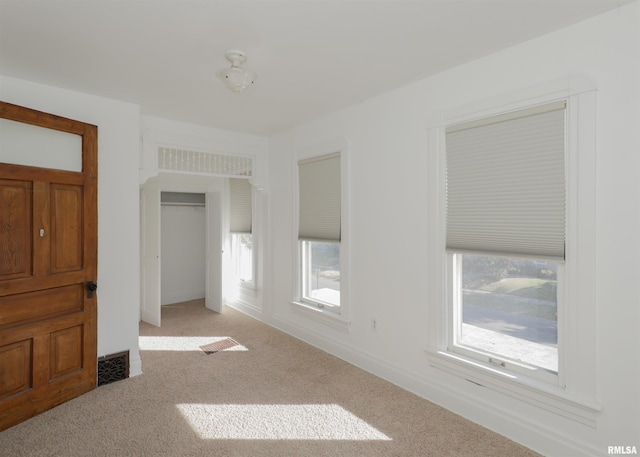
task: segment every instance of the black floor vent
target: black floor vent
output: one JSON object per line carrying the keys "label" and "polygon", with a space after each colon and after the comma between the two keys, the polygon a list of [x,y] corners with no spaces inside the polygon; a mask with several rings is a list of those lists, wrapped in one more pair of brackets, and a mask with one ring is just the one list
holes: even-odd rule
{"label": "black floor vent", "polygon": [[129,351],[122,352],[98,358],[98,386],[113,383],[113,382],[125,379],[129,377]]}

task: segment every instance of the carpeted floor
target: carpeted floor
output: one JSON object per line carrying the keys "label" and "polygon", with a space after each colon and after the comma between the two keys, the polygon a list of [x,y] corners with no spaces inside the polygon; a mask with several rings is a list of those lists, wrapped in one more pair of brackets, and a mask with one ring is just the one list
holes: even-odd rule
{"label": "carpeted floor", "polygon": [[[163,326],[158,328],[142,323],[140,327],[143,375],[104,386],[0,433],[0,456],[67,456],[125,456],[298,457],[484,456],[534,457],[538,454],[300,341],[227,307],[221,315],[206,310],[200,300],[163,307]],[[199,346],[222,341],[231,337],[237,345],[220,343],[218,352],[207,354]]]}

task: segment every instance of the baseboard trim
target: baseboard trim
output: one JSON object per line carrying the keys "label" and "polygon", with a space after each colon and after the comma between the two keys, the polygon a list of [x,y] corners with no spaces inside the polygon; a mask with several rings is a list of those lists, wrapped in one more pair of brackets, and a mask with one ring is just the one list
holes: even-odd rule
{"label": "baseboard trim", "polygon": [[250,316],[264,323],[263,316],[263,309],[255,305],[242,300],[237,299],[225,305]]}
{"label": "baseboard trim", "polygon": [[139,355],[130,358],[129,373],[129,377],[134,377],[143,374],[141,358],[140,359]]}

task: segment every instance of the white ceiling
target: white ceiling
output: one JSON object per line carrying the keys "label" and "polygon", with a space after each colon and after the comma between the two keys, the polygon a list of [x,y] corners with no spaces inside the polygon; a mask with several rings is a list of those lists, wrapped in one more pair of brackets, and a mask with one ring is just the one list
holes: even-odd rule
{"label": "white ceiling", "polygon": [[[263,135],[271,134],[474,59],[580,21],[634,0],[508,0],[338,1],[316,0],[277,1],[211,0],[137,1],[99,0],[0,0],[0,74],[139,104],[144,114],[219,128]],[[232,94],[215,78],[215,71],[229,64],[223,55],[227,49],[243,49],[249,57],[245,67],[258,73],[256,84],[241,95]]]}

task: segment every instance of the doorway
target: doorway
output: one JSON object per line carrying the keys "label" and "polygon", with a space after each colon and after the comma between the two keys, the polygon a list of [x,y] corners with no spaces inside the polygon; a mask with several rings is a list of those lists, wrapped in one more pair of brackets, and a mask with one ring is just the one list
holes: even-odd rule
{"label": "doorway", "polygon": [[[204,256],[204,287],[205,307],[217,312],[222,312],[222,200],[223,180],[219,178],[197,177],[186,175],[161,173],[158,177],[148,180],[141,189],[141,320],[156,326],[161,326],[161,307],[163,302],[174,300],[179,297],[167,295],[163,298],[163,266],[164,259],[162,245],[163,216],[162,193],[187,193],[204,195],[203,216],[205,221],[204,236],[200,241],[200,248]],[[179,233],[180,227],[170,227],[170,231]],[[195,293],[195,288],[189,292],[185,290],[177,293]],[[191,239],[188,244],[193,244]]]}
{"label": "doorway", "polygon": [[161,306],[204,298],[206,285],[206,253],[204,247],[206,243],[206,216],[205,193],[161,192]]}

